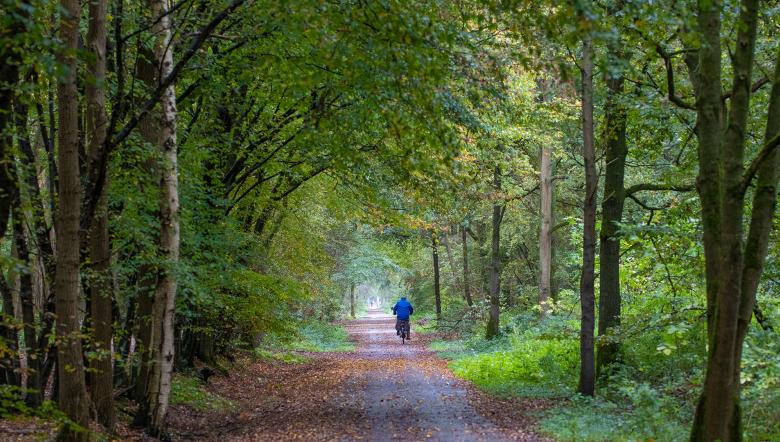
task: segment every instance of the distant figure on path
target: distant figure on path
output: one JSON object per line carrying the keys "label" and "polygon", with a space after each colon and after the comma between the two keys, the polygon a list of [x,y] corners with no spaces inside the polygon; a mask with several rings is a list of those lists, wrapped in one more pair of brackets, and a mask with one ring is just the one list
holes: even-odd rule
{"label": "distant figure on path", "polygon": [[[411,303],[407,300],[405,296],[402,296],[398,302],[393,306],[392,310],[394,315],[396,315],[397,319],[395,328],[396,328],[397,335],[400,335],[401,325],[406,322],[406,329],[410,332],[410,326],[408,325],[410,317],[413,313],[413,307]],[[407,339],[409,338],[407,335]]]}

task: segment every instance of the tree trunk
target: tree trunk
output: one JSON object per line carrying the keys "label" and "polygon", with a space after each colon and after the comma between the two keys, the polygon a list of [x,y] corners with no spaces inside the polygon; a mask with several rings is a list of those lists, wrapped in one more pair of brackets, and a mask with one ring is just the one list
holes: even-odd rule
{"label": "tree trunk", "polygon": [[[12,208],[13,191],[16,186],[8,168],[9,164],[13,161],[12,136],[13,117],[12,106],[13,100],[16,94],[16,86],[19,79],[19,67],[23,50],[17,45],[8,43],[11,39],[0,47],[0,98],[0,241],[5,237]],[[9,39],[26,31],[23,22],[20,18],[27,16],[23,3],[14,3],[14,10],[7,10],[4,19],[3,39]]]}
{"label": "tree trunk", "polygon": [[434,293],[435,303],[436,319],[441,321],[441,304],[440,281],[440,269],[439,265],[438,242],[438,235],[433,231],[431,236],[432,240],[433,265],[434,273]]}
{"label": "tree trunk", "polygon": [[464,296],[468,306],[470,307],[473,306],[473,300],[471,295],[469,279],[468,258],[467,234],[465,226],[461,226],[461,234],[463,257],[463,284]]}
{"label": "tree trunk", "polygon": [[65,71],[58,83],[59,119],[58,139],[59,197],[57,237],[56,309],[57,319],[59,398],[59,406],[73,423],[83,428],[78,432],[70,426],[64,426],[59,436],[60,440],[75,441],[88,439],[86,431],[89,424],[89,401],[85,386],[78,303],[80,276],[80,218],[81,188],[79,164],[78,93],[76,81],[78,40],[80,15],[80,5],[78,0],[60,0],[60,38],[63,47],[57,58]]}
{"label": "tree trunk", "polygon": [[[37,257],[33,257],[30,261],[32,267],[42,267],[42,280],[37,288],[39,292],[36,297],[35,284],[28,300],[24,292],[21,298],[22,316],[25,328],[25,343],[28,375],[26,389],[26,403],[32,407],[40,405],[43,400],[43,391],[48,373],[46,367],[52,367],[55,353],[51,351],[50,335],[54,325],[53,315],[55,308],[54,282],[56,275],[56,267],[50,226],[47,222],[47,213],[53,213],[53,207],[46,207],[43,196],[46,192],[53,196],[56,192],[45,184],[43,189],[38,180],[38,170],[36,166],[36,160],[29,137],[27,122],[29,107],[22,98],[17,94],[14,104],[15,123],[19,150],[20,178],[19,185],[25,183],[30,206],[32,210],[30,224],[35,228],[29,241],[37,246]],[[41,332],[37,333],[35,309],[39,309]],[[45,183],[50,183],[48,174]],[[50,157],[47,161],[54,162]],[[22,213],[19,218],[24,218]]]}
{"label": "tree trunk", "polygon": [[[499,334],[500,296],[500,277],[501,265],[499,252],[500,232],[500,226],[503,213],[503,207],[497,199],[493,205],[492,226],[491,249],[489,280],[489,291],[490,305],[489,320],[487,325],[486,334],[486,338],[493,338]],[[499,165],[494,168],[494,191],[498,194],[501,190],[501,171]]]}
{"label": "tree trunk", "polygon": [[449,265],[453,280],[453,285],[455,290],[458,290],[460,287],[460,280],[457,274],[456,265],[448,237],[448,234],[444,234],[441,238],[441,241],[445,248]]}
{"label": "tree trunk", "polygon": [[0,327],[2,331],[3,348],[7,350],[0,361],[0,365],[2,368],[2,378],[0,378],[0,384],[20,386],[20,380],[16,370],[19,368],[18,349],[18,334],[15,327],[11,326],[15,317],[15,308],[13,300],[13,294],[11,288],[7,282],[4,275],[0,272],[0,294],[2,294],[2,306],[3,308]]}
{"label": "tree trunk", "polygon": [[[13,205],[13,222],[14,242],[19,260],[28,267],[21,272],[19,283],[19,296],[22,313],[22,321],[24,325],[24,342],[27,370],[27,389],[26,404],[30,406],[38,406],[42,403],[40,374],[40,366],[41,356],[37,345],[35,319],[35,308],[33,296],[33,288],[31,258],[25,235],[24,220],[20,189],[17,189]],[[10,167],[12,177],[16,178],[13,163]]]}
{"label": "tree trunk", "polygon": [[350,315],[352,319],[356,319],[355,308],[355,284],[354,282],[350,284]]}
{"label": "tree trunk", "polygon": [[583,262],[580,283],[581,320],[580,341],[580,372],[578,390],[583,395],[593,396],[595,388],[594,339],[595,311],[594,276],[596,238],[596,204],[598,177],[595,163],[596,159],[595,152],[593,112],[593,61],[592,38],[589,32],[583,35],[582,90],[583,156],[584,157],[586,185],[583,212],[584,229],[583,234]]}
{"label": "tree trunk", "polygon": [[[627,151],[626,138],[626,112],[620,102],[624,89],[624,79],[622,74],[612,74],[619,76],[606,79],[608,93],[604,119],[605,155],[605,173],[600,236],[600,268],[599,275],[600,287],[598,328],[599,344],[596,368],[599,376],[605,373],[609,366],[615,363],[619,358],[620,344],[611,331],[620,325],[621,305],[620,280],[620,247],[619,224],[622,220],[625,197],[624,180]],[[611,55],[618,59],[623,58],[619,52],[611,48]]]}
{"label": "tree trunk", "polygon": [[[91,397],[97,411],[98,422],[111,432],[114,426],[112,342],[113,305],[110,263],[110,247],[108,227],[108,214],[106,186],[103,185],[98,196],[95,215],[91,222],[89,237],[89,250],[91,269],[94,276],[90,282],[90,302],[92,325],[94,330],[93,341],[93,350],[96,356],[90,363],[90,389]],[[89,142],[88,151],[89,167],[98,167],[106,141],[107,121],[105,106],[106,46],[106,21],[107,7],[106,0],[89,0],[89,27],[87,37],[87,45],[92,57],[88,66],[88,80],[86,84],[87,114],[86,128]]]}
{"label": "tree trunk", "polygon": [[[154,288],[157,284],[157,275],[152,265],[142,265],[139,271],[140,279],[138,286],[137,312],[135,321],[136,325],[135,340],[136,340],[135,349],[137,356],[137,372],[133,392],[133,396],[138,404],[143,404],[146,398],[149,369],[149,362],[151,353],[150,348],[150,342],[152,322],[152,313],[154,301]],[[136,423],[145,425],[145,420],[142,419]]]}
{"label": "tree trunk", "polygon": [[[151,352],[149,376],[147,385],[146,400],[140,411],[145,413],[147,418],[147,431],[151,436],[160,437],[165,435],[165,423],[170,393],[172,372],[174,360],[174,325],[175,299],[177,288],[176,269],[179,259],[179,246],[180,242],[176,124],[176,102],[175,87],[171,84],[165,90],[161,98],[159,146],[162,155],[160,185],[159,215],[160,219],[160,253],[166,264],[159,269],[158,278],[158,286],[155,292],[151,326],[150,347]],[[158,36],[154,46],[154,61],[161,71],[157,81],[165,79],[172,71],[173,65],[171,21],[168,12],[168,3],[162,0],[149,0],[149,6],[153,17],[160,17],[151,30]]]}
{"label": "tree trunk", "polygon": [[[697,104],[699,147],[699,183],[706,255],[718,252],[706,260],[707,270],[708,311],[712,316],[708,322],[709,342],[707,368],[702,395],[696,410],[691,439],[697,441],[738,441],[742,438],[739,377],[741,352],[747,325],[750,320],[755,292],[747,291],[754,282],[742,279],[746,272],[753,279],[760,276],[756,261],[764,251],[761,241],[765,223],[770,223],[772,216],[762,188],[755,194],[762,206],[753,208],[748,244],[755,250],[743,250],[743,229],[744,203],[746,186],[743,181],[745,144],[759,1],[743,0],[736,26],[738,30],[732,61],[733,85],[725,135],[721,131],[721,89],[720,17],[722,6],[718,1],[700,2],[698,22],[703,44],[699,51]],[[762,184],[774,187],[769,181],[777,175],[776,167],[765,159]],[[770,115],[767,124],[767,133],[776,133],[776,115]],[[774,101],[770,106],[770,111],[778,110]],[[773,87],[773,99],[777,88],[776,83]],[[709,191],[717,191],[714,197]]]}
{"label": "tree trunk", "polygon": [[540,286],[539,301],[543,317],[548,312],[551,289],[552,241],[552,182],[551,149],[544,146],[541,150],[540,181],[541,199],[541,222],[539,243],[540,257]]}

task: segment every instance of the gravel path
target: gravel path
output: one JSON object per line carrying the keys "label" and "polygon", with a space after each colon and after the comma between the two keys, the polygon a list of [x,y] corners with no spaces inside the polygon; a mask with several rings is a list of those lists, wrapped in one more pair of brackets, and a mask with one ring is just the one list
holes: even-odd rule
{"label": "gravel path", "polygon": [[352,352],[307,354],[313,359],[305,364],[251,363],[235,370],[227,377],[212,378],[207,388],[239,405],[235,410],[199,412],[183,406],[174,407],[170,415],[170,429],[174,440],[237,441],[428,441],[540,441],[547,440],[532,432],[533,422],[530,411],[550,406],[545,402],[497,399],[475,389],[467,382],[455,378],[447,368],[447,363],[427,350],[429,337],[416,334],[412,323],[412,342],[402,345],[394,330],[394,317],[374,310],[364,318],[344,323],[356,347]]}

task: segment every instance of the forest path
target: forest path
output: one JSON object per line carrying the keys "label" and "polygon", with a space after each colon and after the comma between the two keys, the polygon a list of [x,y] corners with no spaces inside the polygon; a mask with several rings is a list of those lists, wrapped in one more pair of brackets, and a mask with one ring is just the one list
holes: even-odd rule
{"label": "forest path", "polygon": [[394,332],[394,317],[378,311],[370,311],[366,317],[344,323],[356,347],[352,352],[308,354],[314,360],[304,364],[280,364],[254,363],[228,377],[214,380],[209,387],[240,405],[239,409],[217,418],[213,413],[205,413],[199,417],[190,410],[183,421],[172,420],[174,439],[183,440],[253,441],[324,440],[352,441],[356,440],[379,441],[401,440],[468,441],[532,441],[547,440],[531,432],[532,419],[527,416],[528,410],[545,406],[537,403],[495,399],[475,389],[469,383],[455,378],[447,368],[447,363],[427,350],[428,337],[416,334],[412,323],[412,341],[404,346]]}

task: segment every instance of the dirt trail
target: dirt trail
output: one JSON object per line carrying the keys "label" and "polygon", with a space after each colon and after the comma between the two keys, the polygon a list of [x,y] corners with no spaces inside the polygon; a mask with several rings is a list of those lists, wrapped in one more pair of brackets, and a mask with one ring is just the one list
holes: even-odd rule
{"label": "dirt trail", "polygon": [[[412,342],[403,346],[394,331],[394,317],[374,310],[364,318],[344,323],[357,349],[344,353],[312,353],[310,362],[295,364],[241,361],[228,376],[214,376],[205,388],[231,402],[233,406],[225,405],[225,409],[198,410],[186,405],[171,405],[168,420],[171,441],[392,441],[538,441],[547,440],[531,432],[533,425],[532,410],[550,407],[550,402],[543,400],[504,400],[495,398],[473,388],[469,383],[456,379],[447,368],[447,363],[426,350],[430,337],[416,334],[412,322]],[[53,436],[53,427],[29,420],[0,420],[0,440],[21,441],[43,440]],[[125,419],[118,425],[116,440],[144,442],[153,441],[138,430],[129,428]]]}
{"label": "dirt trail", "polygon": [[176,430],[176,439],[234,441],[337,440],[341,441],[362,440],[377,441],[410,440],[464,441],[545,440],[528,430],[531,420],[525,413],[537,405],[495,399],[475,390],[467,383],[455,378],[446,367],[446,363],[426,350],[427,343],[412,331],[412,342],[403,346],[393,329],[394,317],[373,310],[365,318],[345,323],[351,338],[356,344],[356,351],[344,353],[312,354],[312,363],[295,365],[273,364],[253,364],[236,374],[215,381],[211,388],[241,404],[241,411],[228,414],[219,419],[204,414],[200,421],[189,413],[186,421],[170,422]]}

